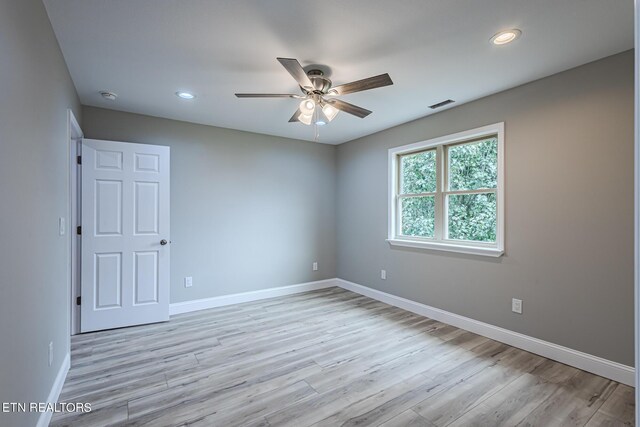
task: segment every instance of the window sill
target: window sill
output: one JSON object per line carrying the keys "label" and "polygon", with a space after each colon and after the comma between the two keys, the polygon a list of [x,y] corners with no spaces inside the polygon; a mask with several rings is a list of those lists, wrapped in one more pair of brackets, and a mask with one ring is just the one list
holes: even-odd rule
{"label": "window sill", "polygon": [[484,256],[495,257],[499,257],[504,254],[504,250],[496,248],[471,246],[457,245],[448,243],[432,242],[426,242],[410,240],[398,239],[386,239],[393,246],[399,246],[423,249],[436,250]]}

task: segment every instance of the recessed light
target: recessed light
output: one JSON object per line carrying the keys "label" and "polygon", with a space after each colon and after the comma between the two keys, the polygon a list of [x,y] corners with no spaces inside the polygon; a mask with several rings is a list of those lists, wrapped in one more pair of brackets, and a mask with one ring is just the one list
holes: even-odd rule
{"label": "recessed light", "polygon": [[100,94],[102,97],[108,100],[113,101],[117,98],[117,94],[113,92],[107,91],[101,91]]}
{"label": "recessed light", "polygon": [[503,45],[512,42],[520,37],[522,33],[519,29],[510,29],[508,30],[502,31],[494,35],[490,40],[494,45]]}
{"label": "recessed light", "polygon": [[183,99],[188,99],[186,100],[194,99],[195,97],[195,95],[191,93],[182,91],[175,92],[177,96]]}

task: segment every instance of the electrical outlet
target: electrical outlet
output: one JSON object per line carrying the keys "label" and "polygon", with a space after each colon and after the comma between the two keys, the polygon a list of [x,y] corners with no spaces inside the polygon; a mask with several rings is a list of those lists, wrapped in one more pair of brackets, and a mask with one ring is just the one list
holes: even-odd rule
{"label": "electrical outlet", "polygon": [[193,281],[192,277],[185,277],[184,280],[184,284],[185,288],[192,287],[193,285]]}
{"label": "electrical outlet", "polygon": [[48,348],[48,366],[51,367],[53,363],[53,342],[50,342]]}
{"label": "electrical outlet", "polygon": [[317,262],[313,262],[313,263],[312,267],[313,271],[317,271],[318,269],[318,264]]}
{"label": "electrical outlet", "polygon": [[65,235],[66,231],[66,226],[65,219],[64,217],[60,217],[59,220],[59,235],[61,236]]}
{"label": "electrical outlet", "polygon": [[513,298],[512,301],[512,311],[515,313],[522,314],[522,300]]}
{"label": "electrical outlet", "polygon": [[381,270],[381,274],[380,276],[382,280],[386,280],[386,270],[382,269],[384,270]]}

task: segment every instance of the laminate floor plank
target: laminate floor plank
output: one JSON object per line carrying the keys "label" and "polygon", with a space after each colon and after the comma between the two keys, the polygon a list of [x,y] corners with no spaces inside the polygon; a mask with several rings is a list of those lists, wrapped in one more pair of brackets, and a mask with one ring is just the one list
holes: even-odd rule
{"label": "laminate floor plank", "polygon": [[325,289],[173,316],[169,322],[89,333],[71,337],[71,366],[59,401],[92,403],[90,413],[55,413],[51,426],[192,426],[297,427],[346,426],[421,427],[452,426],[634,426],[634,389],[615,382],[460,329],[339,288]]}
{"label": "laminate floor plank", "polygon": [[[231,306],[221,307],[173,316],[170,322],[166,322],[93,332],[74,336],[71,345],[72,350],[85,345],[94,345],[98,343],[112,342],[123,339],[134,338],[138,336],[148,336],[155,333],[161,333],[188,325],[201,324],[203,319],[207,321],[216,320],[229,321],[238,320],[238,316],[245,318],[252,312],[264,312],[266,304],[283,301],[289,301],[303,307],[305,301],[318,298],[330,305],[335,301],[356,300],[349,296],[347,291],[342,290],[336,291],[331,288],[327,290],[313,291],[301,294],[275,298],[263,301],[255,301]],[[318,305],[318,300],[313,303]]]}
{"label": "laminate floor plank", "polygon": [[487,366],[494,364],[507,353],[509,347],[494,341],[488,344],[480,344],[483,349],[476,353],[460,348],[453,348],[445,344],[440,347],[446,351],[437,356],[434,351],[432,357],[438,360],[421,374],[421,380],[417,386],[406,386],[413,382],[411,378],[395,385],[384,389],[368,397],[346,407],[319,422],[318,425],[337,425],[349,426],[374,425],[382,423],[413,407],[420,402],[449,388]]}
{"label": "laminate floor plank", "polygon": [[635,425],[633,424],[625,423],[616,418],[607,415],[599,411],[598,411],[585,426],[590,427],[627,427]]}
{"label": "laminate floor plank", "polygon": [[558,389],[557,385],[549,383],[534,375],[525,373],[493,395],[461,416],[449,426],[483,426],[515,426],[520,422],[531,412]]}
{"label": "laminate floor plank", "polygon": [[583,426],[588,423],[593,416],[611,395],[616,387],[616,383],[610,380],[574,368],[566,367],[568,371],[576,371],[572,377],[559,382],[560,388],[520,422],[519,426],[533,427],[542,425],[547,426]]}
{"label": "laminate floor plank", "polygon": [[[284,426],[313,425],[336,413],[340,413],[354,403],[370,398],[380,392],[391,388],[399,383],[415,381],[417,376],[420,383],[429,383],[424,373],[440,363],[448,363],[454,365],[475,359],[475,354],[460,348],[448,348],[444,342],[442,347],[448,350],[436,356],[429,357],[426,353],[419,352],[399,358],[378,366],[375,370],[365,372],[353,381],[347,384],[339,384],[338,387],[290,406],[267,417],[268,421],[273,425]],[[403,383],[399,388],[404,391]]]}
{"label": "laminate floor plank", "polygon": [[[194,370],[200,370],[200,374],[207,374],[207,368],[214,372],[221,368],[221,362],[225,365],[233,365],[233,369],[248,363],[253,364],[261,360],[285,354],[291,355],[295,352],[300,357],[311,357],[316,361],[318,354],[347,354],[349,350],[353,348],[354,338],[359,339],[359,335],[353,332],[350,325],[331,329],[331,334],[322,334],[317,330],[313,332],[308,340],[294,339],[285,343],[281,342],[266,343],[266,347],[252,347],[248,350],[245,345],[238,349],[233,348],[222,350],[226,353],[212,351],[196,354],[202,365]],[[358,329],[358,331],[369,332],[372,337],[372,343],[376,344],[380,341],[374,337],[387,332],[396,327],[394,322],[372,320],[366,327]],[[360,345],[365,344],[359,340]]]}
{"label": "laminate floor plank", "polygon": [[162,378],[166,384],[166,373],[176,370],[184,369],[183,365],[193,366],[197,365],[197,361],[192,353],[191,357],[177,358],[173,363],[160,363],[152,365],[142,370],[129,371],[111,376],[107,376],[79,383],[68,385],[61,396],[66,400],[72,400],[77,398],[89,396],[93,393],[107,391],[134,383],[138,386],[141,378]]}
{"label": "laminate floor plank", "polygon": [[395,417],[379,425],[379,427],[434,427],[433,424],[428,421],[416,413],[412,410],[408,410],[403,412]]}
{"label": "laminate floor plank", "polygon": [[456,393],[440,393],[436,396],[426,399],[415,406],[413,410],[424,418],[428,420],[435,426],[446,426],[475,406],[498,391],[517,378],[518,371],[513,369],[505,368],[497,364],[493,364],[471,375],[462,382],[456,385]]}
{"label": "laminate floor plank", "polygon": [[129,421],[138,424],[144,424],[154,422],[162,423],[168,413],[175,419],[179,418],[184,422],[201,418],[229,408],[235,408],[249,402],[280,393],[285,389],[296,384],[308,388],[307,383],[301,384],[302,379],[306,375],[316,372],[319,367],[311,363],[290,366],[249,380],[234,381],[223,384],[216,381],[174,387],[169,390],[129,402]]}
{"label": "laminate floor plank", "polygon": [[79,415],[73,414],[65,414],[59,415],[57,413],[48,427],[90,427],[103,426],[126,425],[128,417],[127,403],[116,405],[110,405],[103,407],[94,407],[91,412]]}
{"label": "laminate floor plank", "polygon": [[316,393],[305,381],[293,385],[286,389],[281,389],[276,393],[273,392],[262,395],[255,399],[240,403],[231,408],[226,408],[220,411],[189,423],[190,426],[210,427],[215,425],[224,426],[242,426],[251,425],[257,422],[262,423],[264,418],[270,426],[271,425],[264,416],[272,412],[274,408],[286,406],[301,400]]}
{"label": "laminate floor plank", "polygon": [[129,417],[134,418],[151,413],[165,410],[170,407],[174,410],[181,410],[185,400],[190,404],[194,402],[208,406],[215,405],[216,409],[235,405],[253,398],[257,395],[274,391],[301,381],[305,376],[317,372],[320,368],[312,363],[300,363],[243,381],[237,382],[221,387],[217,382],[192,384],[171,388],[169,393],[162,392],[129,402]]}
{"label": "laminate floor plank", "polygon": [[634,388],[621,384],[617,384],[614,391],[605,401],[586,426],[590,427],[600,425],[611,425],[630,426],[634,425],[635,415],[635,403]]}
{"label": "laminate floor plank", "polygon": [[76,390],[83,388],[88,391],[106,383],[111,383],[126,380],[137,377],[148,377],[157,374],[169,375],[175,371],[181,371],[198,365],[198,361],[194,353],[185,353],[177,356],[160,359],[153,358],[146,363],[131,363],[111,368],[107,367],[97,370],[90,375],[86,375],[69,379],[65,383],[65,392],[76,392]]}

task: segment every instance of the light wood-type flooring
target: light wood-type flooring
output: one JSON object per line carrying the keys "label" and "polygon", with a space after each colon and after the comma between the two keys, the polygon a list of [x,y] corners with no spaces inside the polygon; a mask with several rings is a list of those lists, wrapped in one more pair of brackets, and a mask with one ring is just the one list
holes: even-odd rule
{"label": "light wood-type flooring", "polygon": [[633,388],[388,305],[338,288],[330,288],[306,293],[207,310],[176,316],[166,323],[83,334],[72,338],[71,368],[59,401],[64,402],[91,402],[93,411],[85,415],[55,414],[51,425],[92,426],[124,425],[141,426],[378,426],[613,426],[634,425]]}

